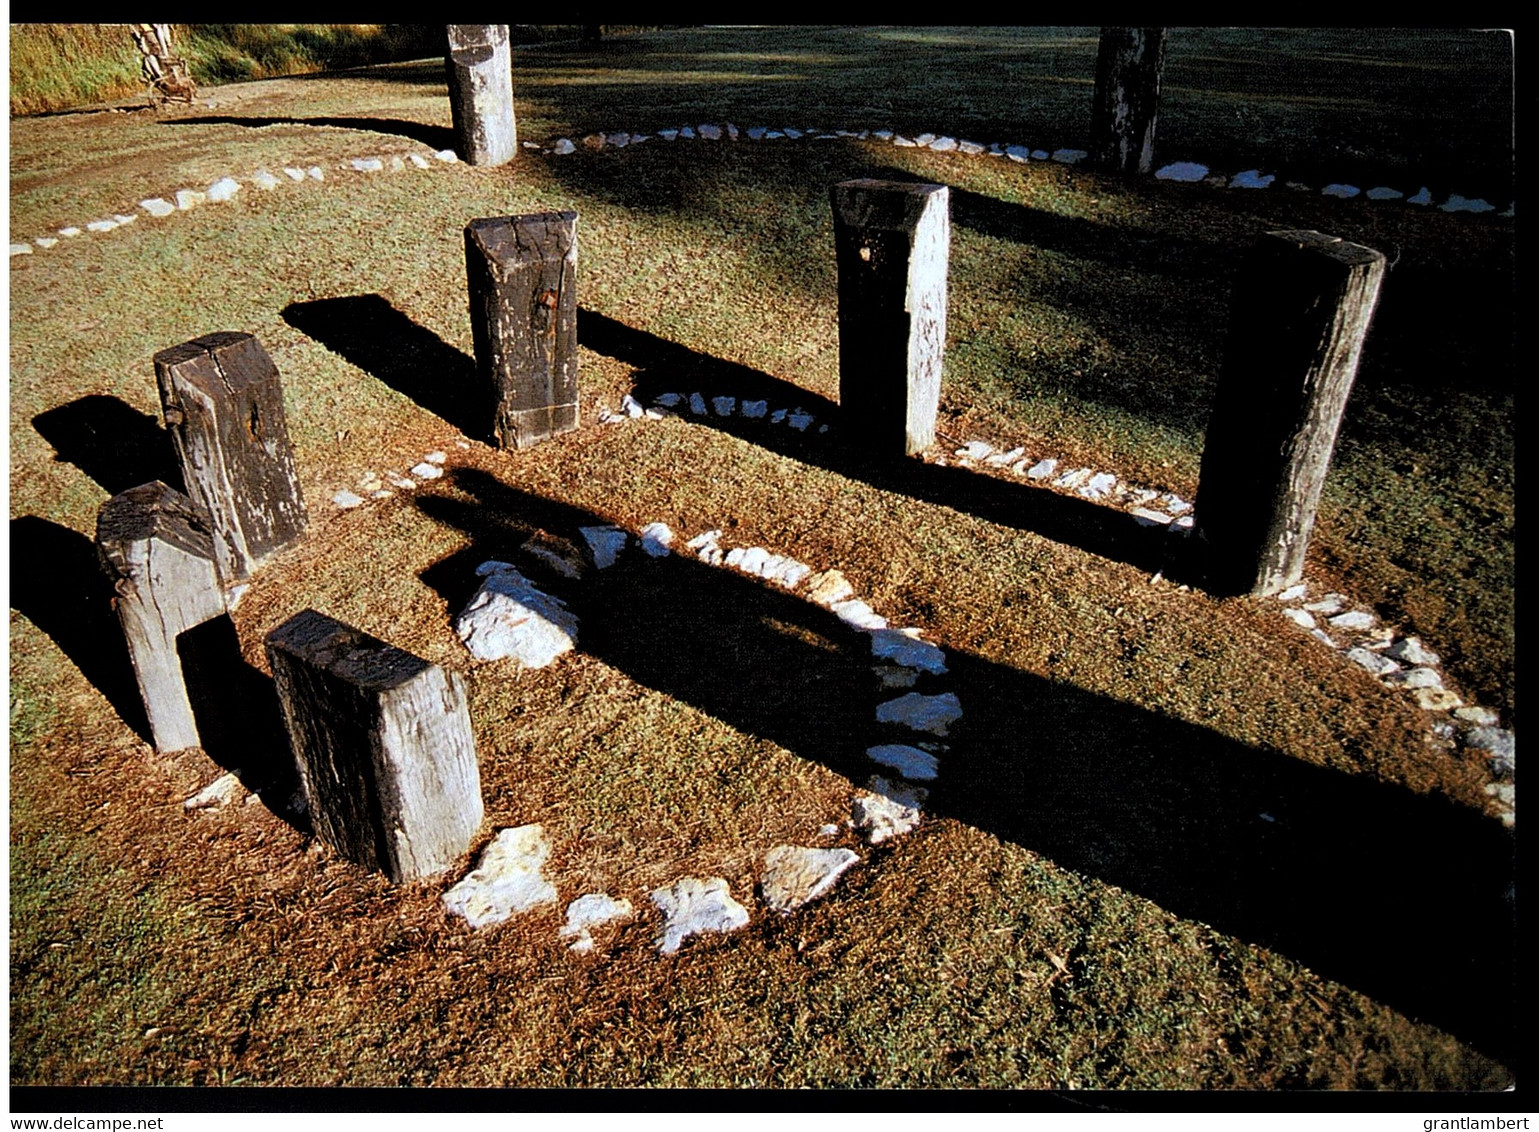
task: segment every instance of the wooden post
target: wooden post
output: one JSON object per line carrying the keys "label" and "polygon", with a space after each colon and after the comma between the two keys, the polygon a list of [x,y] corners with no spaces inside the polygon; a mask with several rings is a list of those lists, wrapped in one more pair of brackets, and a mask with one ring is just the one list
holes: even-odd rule
{"label": "wooden post", "polygon": [[157,751],[163,754],[201,745],[176,648],[177,635],[226,612],[226,605],[214,562],[213,544],[205,520],[188,497],[157,480],[115,495],[101,506],[98,514],[96,540],[101,561],[116,589],[115,608],[122,627]]}
{"label": "wooden post", "polygon": [[478,768],[463,679],[456,675],[315,611],[307,609],[268,634],[266,648],[316,834],[350,860],[381,870],[395,882],[430,875],[451,867],[467,849],[484,816]]}
{"label": "wooden post", "polygon": [[879,453],[913,455],[933,444],[944,356],[950,227],[949,192],[946,186],[861,179],[836,184],[831,189],[838,284],[840,395],[842,423],[852,441]]}
{"label": "wooden post", "polygon": [[277,369],[258,340],[248,333],[221,331],[157,353],[154,360],[165,420],[171,433],[188,493],[195,504],[207,513],[220,578],[226,586],[247,578],[258,565],[300,536],[308,523],[286,426],[282,388]]}
{"label": "wooden post", "polygon": [[578,426],[578,372],[576,310],[577,213],[569,211],[472,220],[465,230],[467,273],[474,348],[480,379],[491,389],[497,405],[493,431],[501,447],[525,448],[550,436],[573,430]]}
{"label": "wooden post", "polygon": [[1249,255],[1236,281],[1227,346],[1206,437],[1194,510],[1194,530],[1204,557],[1209,587],[1218,593],[1268,595],[1287,589],[1301,578],[1307,546],[1331,455],[1386,268],[1385,256],[1372,249],[1310,230],[1267,232]]}
{"label": "wooden post", "polygon": [[1094,161],[1103,169],[1127,176],[1149,173],[1153,166],[1153,149],[1158,117],[1160,90],[1167,37],[1167,28],[1103,27],[1101,33],[1096,68],[1092,124]]}
{"label": "wooden post", "polygon": [[448,51],[446,60],[452,121],[461,156],[471,165],[496,166],[511,162],[518,150],[512,87],[512,51],[508,25],[447,24]]}

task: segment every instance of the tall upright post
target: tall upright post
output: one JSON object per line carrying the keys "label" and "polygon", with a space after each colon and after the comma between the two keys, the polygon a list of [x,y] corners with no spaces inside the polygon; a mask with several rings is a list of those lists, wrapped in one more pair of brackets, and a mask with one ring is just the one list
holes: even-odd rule
{"label": "tall upright post", "polygon": [[1378,251],[1309,229],[1265,233],[1245,260],[1233,296],[1228,341],[1207,431],[1194,510],[1194,528],[1211,590],[1220,593],[1276,594],[1299,581],[1329,463],[1387,265]]}
{"label": "tall upright post", "polygon": [[190,497],[207,515],[213,539],[214,561],[226,586],[247,578],[263,561],[301,536],[308,523],[286,425],[281,383],[277,369],[258,340],[248,333],[221,331],[157,353],[154,362],[163,410]]}
{"label": "tall upright post", "polygon": [[1092,122],[1093,160],[1104,170],[1128,176],[1151,172],[1167,36],[1167,28],[1103,27],[1101,31],[1096,68]]}
{"label": "tall upright post", "polygon": [[267,636],[266,649],[315,831],[346,858],[403,881],[443,871],[466,851],[484,816],[478,768],[463,679],[459,676],[311,609],[291,617]]}
{"label": "tall upright post", "polygon": [[116,590],[114,606],[121,624],[157,751],[164,754],[201,745],[176,646],[178,635],[227,611],[214,560],[213,543],[204,519],[187,496],[157,480],[115,495],[102,505],[98,514],[96,541],[101,561]]}
{"label": "tall upright post", "polygon": [[465,230],[468,287],[474,347],[479,378],[497,401],[492,430],[500,447],[526,448],[550,436],[570,431],[578,426],[578,368],[576,312],[577,213],[569,211],[472,220]]}
{"label": "tall upright post", "polygon": [[508,25],[447,25],[447,70],[452,122],[461,155],[470,165],[495,166],[509,162],[517,155],[517,138],[512,89],[512,51]]}
{"label": "tall upright post", "polygon": [[941,185],[859,179],[836,184],[831,188],[838,284],[840,398],[843,427],[853,442],[879,454],[913,455],[932,445],[943,369],[950,234],[949,189]]}

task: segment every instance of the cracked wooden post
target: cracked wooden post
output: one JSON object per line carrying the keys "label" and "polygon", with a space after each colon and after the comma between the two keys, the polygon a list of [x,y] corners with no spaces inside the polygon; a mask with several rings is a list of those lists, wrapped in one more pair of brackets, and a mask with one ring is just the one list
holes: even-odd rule
{"label": "cracked wooden post", "polygon": [[1093,161],[1102,169],[1127,176],[1149,173],[1153,166],[1154,141],[1158,119],[1159,102],[1168,28],[1102,27],[1096,66],[1092,124]]}
{"label": "cracked wooden post", "polygon": [[266,559],[301,536],[308,523],[286,425],[282,389],[278,371],[258,340],[246,332],[222,332],[204,336],[156,354],[154,361],[165,421],[170,430],[189,496],[205,512],[213,538],[215,562],[225,586],[245,580]]}
{"label": "cracked wooden post", "polygon": [[123,631],[157,752],[168,753],[201,745],[178,654],[178,635],[226,612],[224,594],[215,568],[213,545],[205,520],[188,497],[158,480],[115,495],[102,505],[98,514],[96,540],[100,559],[117,592],[113,604]]}
{"label": "cracked wooden post", "polygon": [[578,373],[576,308],[577,212],[558,212],[472,220],[465,229],[467,274],[474,347],[479,378],[497,403],[492,430],[500,447],[522,448],[578,427]]}
{"label": "cracked wooden post", "polygon": [[1266,233],[1248,256],[1236,280],[1227,345],[1207,431],[1194,510],[1194,530],[1210,589],[1217,593],[1270,595],[1298,583],[1332,452],[1387,265],[1380,252],[1309,229]]}
{"label": "cracked wooden post", "polygon": [[508,25],[447,24],[448,49],[446,61],[452,122],[460,154],[470,165],[497,166],[510,162],[518,152],[512,88],[512,50]]}
{"label": "cracked wooden post", "polygon": [[840,399],[843,426],[852,442],[882,454],[913,455],[932,445],[942,376],[946,328],[947,282],[950,238],[949,189],[940,185],[860,179],[836,184],[831,189],[838,284]]}
{"label": "cracked wooden post", "polygon": [[478,767],[463,678],[313,610],[305,610],[270,632],[266,640],[267,653],[316,834],[350,860],[381,871],[397,882],[435,874],[452,866],[468,848],[484,816]]}

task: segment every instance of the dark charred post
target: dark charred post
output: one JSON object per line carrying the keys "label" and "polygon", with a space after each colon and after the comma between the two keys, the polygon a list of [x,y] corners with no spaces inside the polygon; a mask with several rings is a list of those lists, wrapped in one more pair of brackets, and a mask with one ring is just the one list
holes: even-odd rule
{"label": "dark charred post", "polygon": [[481,381],[497,402],[493,430],[500,447],[523,448],[578,427],[578,370],[576,312],[577,213],[570,211],[473,220],[465,229],[467,273],[475,356]]}
{"label": "dark charred post", "polygon": [[281,384],[277,369],[258,340],[248,333],[221,331],[158,353],[154,359],[165,420],[172,436],[187,490],[195,505],[205,511],[214,542],[214,557],[222,582],[227,586],[249,577],[257,565],[301,536],[308,524],[286,425]]}
{"label": "dark charred post", "polygon": [[478,768],[463,679],[456,675],[315,611],[307,609],[268,634],[265,646],[317,836],[349,859],[403,881],[434,874],[452,866],[467,849],[484,816]]}
{"label": "dark charred post", "polygon": [[851,441],[880,454],[913,455],[933,444],[944,357],[950,232],[949,191],[946,186],[861,179],[836,184],[831,189],[837,271],[841,418]]}
{"label": "dark charred post", "polygon": [[1229,336],[1206,437],[1193,521],[1210,588],[1217,593],[1267,595],[1289,588],[1301,578],[1307,546],[1334,445],[1386,268],[1385,256],[1375,250],[1310,230],[1269,232],[1262,237],[1241,270],[1232,302]]}
{"label": "dark charred post", "polygon": [[157,751],[167,753],[201,745],[177,650],[177,635],[224,613],[227,607],[214,563],[213,544],[205,520],[189,498],[158,480],[115,495],[99,509],[96,538],[101,563],[116,588],[114,606],[122,627]]}
{"label": "dark charred post", "polygon": [[1157,126],[1160,91],[1167,36],[1167,28],[1104,27],[1101,32],[1096,68],[1092,122],[1093,156],[1100,169],[1128,176],[1149,173],[1153,166],[1154,140]]}
{"label": "dark charred post", "polygon": [[518,146],[512,88],[512,51],[508,25],[447,25],[447,71],[452,123],[461,156],[471,165],[496,166],[508,163],[516,156]]}

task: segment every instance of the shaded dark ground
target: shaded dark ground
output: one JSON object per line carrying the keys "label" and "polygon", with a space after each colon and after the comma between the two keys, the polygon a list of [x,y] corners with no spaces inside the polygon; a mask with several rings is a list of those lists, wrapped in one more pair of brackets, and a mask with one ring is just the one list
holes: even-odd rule
{"label": "shaded dark ground", "polygon": [[55,462],[75,464],[111,495],[157,480],[180,491],[186,491],[171,437],[156,418],[143,413],[113,396],[89,395],[38,414],[31,422],[37,431],[56,451]]}
{"label": "shaded dark ground", "polygon": [[[273,126],[288,125],[322,127],[392,135],[418,142],[435,150],[456,149],[456,140],[452,129],[408,120],[382,117],[315,117],[216,115],[205,115],[193,117],[168,117],[160,120],[160,124],[173,126],[226,124],[255,129]],[[373,79],[381,76],[369,75]]]}
{"label": "shaded dark ground", "polygon": [[[966,713],[954,729],[927,807],[1140,895],[1175,913],[1283,954],[1423,1022],[1436,1024],[1509,1066],[1515,1066],[1513,838],[1499,823],[1449,802],[1240,744],[1215,732],[954,651],[948,676],[922,676],[917,691],[956,690]],[[652,560],[633,547],[617,568],[578,583],[541,579],[582,617],[581,648],[644,684],[860,782],[879,768],[863,756],[865,746],[902,737],[873,723],[874,703],[902,692],[881,692],[870,672],[869,644],[828,611],[754,579],[677,555]],[[535,528],[580,541],[577,527],[604,522],[590,513],[506,487],[485,473],[457,468],[449,476],[462,497],[428,496],[415,501],[426,515],[466,531],[475,544],[423,574],[456,609],[474,592],[476,563],[496,555],[539,573],[515,547]]]}

